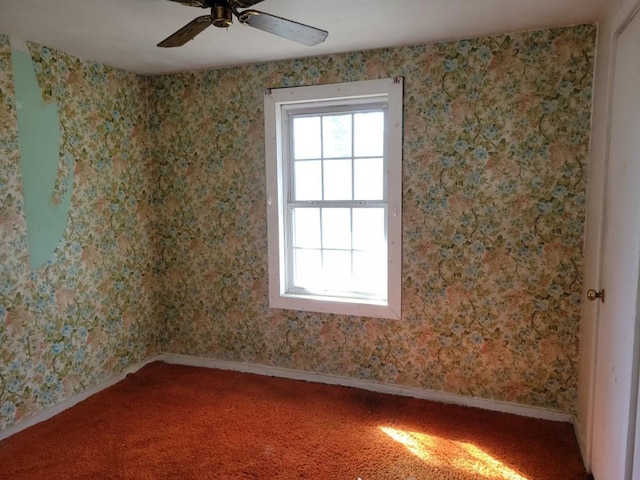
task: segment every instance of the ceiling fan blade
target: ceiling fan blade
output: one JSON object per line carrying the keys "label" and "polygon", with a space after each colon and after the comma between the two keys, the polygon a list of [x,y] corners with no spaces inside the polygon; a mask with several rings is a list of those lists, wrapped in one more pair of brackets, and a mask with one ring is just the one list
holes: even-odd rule
{"label": "ceiling fan blade", "polygon": [[242,24],[249,25],[256,28],[303,44],[309,46],[313,46],[323,42],[328,37],[328,32],[323,30],[290,20],[254,10],[246,10],[239,13],[238,19]]}
{"label": "ceiling fan blade", "polygon": [[[237,7],[242,8],[248,8],[254,5],[263,1],[265,0],[236,0],[233,2]],[[181,1],[179,0],[173,0],[176,1]]]}
{"label": "ceiling fan blade", "polygon": [[159,47],[174,47],[181,46],[196,36],[209,26],[210,26],[213,18],[209,15],[208,15],[198,17],[168,37],[156,45]]}
{"label": "ceiling fan blade", "polygon": [[206,8],[208,7],[207,2],[206,0],[168,0],[171,1],[176,2],[184,5],[197,7]]}

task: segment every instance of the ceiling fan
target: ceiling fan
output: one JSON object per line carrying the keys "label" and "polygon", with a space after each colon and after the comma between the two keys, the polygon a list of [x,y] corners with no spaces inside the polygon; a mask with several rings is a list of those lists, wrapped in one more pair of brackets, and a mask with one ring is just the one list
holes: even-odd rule
{"label": "ceiling fan", "polygon": [[[310,46],[316,45],[324,41],[328,36],[328,32],[323,30],[287,19],[248,8],[264,0],[170,0],[189,6],[211,8],[211,14],[198,17],[159,43],[157,47],[174,47],[181,46],[192,39],[210,25],[222,28],[226,28],[232,25],[234,15],[242,25],[246,25]],[[239,12],[238,8],[246,9]]]}

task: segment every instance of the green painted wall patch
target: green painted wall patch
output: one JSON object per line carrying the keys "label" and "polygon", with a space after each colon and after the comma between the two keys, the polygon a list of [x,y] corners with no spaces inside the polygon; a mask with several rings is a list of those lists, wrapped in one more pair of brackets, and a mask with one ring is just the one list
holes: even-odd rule
{"label": "green painted wall patch", "polygon": [[73,190],[73,168],[70,168],[65,183],[68,187],[60,198],[53,202],[53,194],[60,160],[60,122],[56,103],[44,103],[37,81],[32,60],[28,51],[23,51],[12,44],[12,55],[14,86],[16,99],[19,141],[24,192],[24,206],[26,218],[30,269],[35,272],[50,258],[64,234]]}

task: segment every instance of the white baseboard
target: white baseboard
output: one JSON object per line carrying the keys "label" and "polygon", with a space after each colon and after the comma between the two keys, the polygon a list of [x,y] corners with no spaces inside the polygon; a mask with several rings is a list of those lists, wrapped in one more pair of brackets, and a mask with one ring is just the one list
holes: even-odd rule
{"label": "white baseboard", "polygon": [[[218,360],[200,357],[171,354],[159,354],[141,363],[129,367],[122,372],[95,386],[72,396],[50,408],[0,432],[0,441],[41,422],[45,421],[124,379],[128,374],[133,373],[150,363],[157,361],[173,364],[211,368],[319,383],[350,387],[376,392],[483,409],[534,418],[562,422],[573,423],[577,434],[579,428],[574,416],[566,412],[500,401],[477,398],[416,388],[400,386],[334,375],[316,373],[263,365]],[[580,444],[581,450],[585,458],[582,444]]]}
{"label": "white baseboard", "polygon": [[316,373],[262,365],[225,361],[199,357],[170,354],[160,354],[155,359],[167,363],[220,369],[276,377],[357,388],[382,393],[410,397],[443,403],[447,403],[534,418],[569,423],[573,423],[574,415],[565,412],[543,408],[487,399],[477,398],[417,388],[405,387],[334,375]]}
{"label": "white baseboard", "polygon": [[118,374],[101,383],[82,392],[75,394],[50,408],[43,411],[0,432],[0,441],[41,422],[45,421],[87,399],[105,389],[108,388],[124,379],[128,374],[133,373],[150,363],[161,360],[157,355],[143,362],[129,367]]}

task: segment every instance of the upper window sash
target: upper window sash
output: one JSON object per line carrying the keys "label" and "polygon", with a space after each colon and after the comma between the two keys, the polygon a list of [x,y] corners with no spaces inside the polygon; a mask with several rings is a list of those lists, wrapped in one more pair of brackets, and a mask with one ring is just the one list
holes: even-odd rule
{"label": "upper window sash", "polygon": [[[296,104],[283,106],[282,125],[283,150],[282,154],[286,165],[282,172],[286,187],[286,204],[314,202],[334,202],[338,201],[349,202],[386,202],[388,198],[387,189],[388,185],[387,175],[383,175],[383,197],[374,199],[329,200],[325,199],[303,200],[297,201],[295,193],[295,172],[294,167],[296,162],[310,162],[321,161],[321,172],[323,172],[325,161],[344,159],[352,159],[352,194],[355,194],[353,183],[355,179],[354,171],[355,167],[355,161],[371,158],[382,158],[383,163],[382,168],[386,173],[388,160],[388,146],[386,141],[388,125],[387,103],[378,101],[372,103],[370,99],[358,99],[355,105],[344,105],[344,100],[337,106],[334,101],[318,102],[319,106],[312,107]],[[347,114],[352,117],[351,134],[351,151],[349,155],[337,156],[325,156],[322,144],[324,137],[320,137],[321,147],[321,153],[318,157],[299,159],[295,159],[294,130],[294,119],[320,117],[321,131],[323,131],[322,122],[324,117],[341,114]],[[355,146],[354,115],[380,112],[384,115],[383,146],[382,155],[356,155]],[[324,190],[324,175],[321,175],[322,192]]]}

